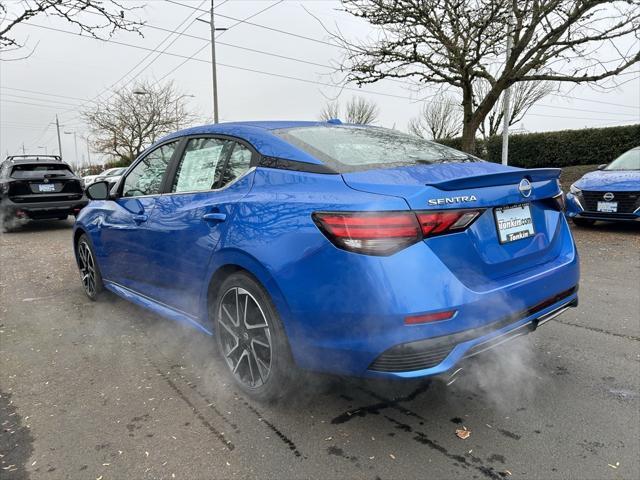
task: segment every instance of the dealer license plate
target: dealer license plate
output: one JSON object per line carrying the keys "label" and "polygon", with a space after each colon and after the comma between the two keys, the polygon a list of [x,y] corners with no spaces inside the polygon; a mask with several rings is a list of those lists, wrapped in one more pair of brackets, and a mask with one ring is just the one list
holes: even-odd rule
{"label": "dealer license plate", "polygon": [[610,202],[598,201],[597,204],[597,210],[598,212],[609,213],[615,213],[617,212],[618,204],[617,202]]}
{"label": "dealer license plate", "polygon": [[531,214],[529,203],[523,203],[494,209],[495,219],[500,243],[503,244],[523,239],[534,235],[535,231]]}

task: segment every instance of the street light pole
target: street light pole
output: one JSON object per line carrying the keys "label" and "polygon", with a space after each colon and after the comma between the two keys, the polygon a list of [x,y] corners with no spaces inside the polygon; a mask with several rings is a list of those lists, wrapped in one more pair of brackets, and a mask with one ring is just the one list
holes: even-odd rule
{"label": "street light pole", "polygon": [[[508,164],[508,153],[509,131],[509,127],[511,112],[510,102],[511,92],[511,88],[509,87],[504,91],[503,106],[503,119],[502,142],[502,154],[501,162],[504,166]],[[505,69],[506,65],[510,60],[513,41],[512,33],[513,25],[513,13],[509,17],[507,37],[506,54]]]}
{"label": "street light pole", "polygon": [[88,133],[85,138],[86,142],[87,154],[87,166],[91,166],[90,145],[89,136],[89,135]]}
{"label": "street light pole", "polygon": [[73,134],[74,138],[75,159],[74,160],[74,169],[78,169],[79,165],[78,160],[77,137],[77,133],[74,129],[74,131],[64,131],[64,134],[68,134],[69,135]]}
{"label": "street light pole", "polygon": [[58,152],[61,159],[62,160],[61,138],[60,131],[60,127],[58,117],[56,113],[56,123],[55,121],[57,132],[58,148]]}

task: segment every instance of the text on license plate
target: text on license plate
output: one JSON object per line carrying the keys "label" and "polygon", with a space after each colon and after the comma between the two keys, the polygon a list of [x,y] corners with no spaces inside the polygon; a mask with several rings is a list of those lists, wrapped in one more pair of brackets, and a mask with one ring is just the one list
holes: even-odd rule
{"label": "text on license plate", "polygon": [[535,231],[531,214],[529,203],[524,203],[505,207],[495,208],[494,212],[500,243],[506,243],[530,237],[534,235]]}
{"label": "text on license plate", "polygon": [[597,204],[597,211],[601,212],[612,213],[616,213],[618,204],[617,202],[608,202],[598,201]]}
{"label": "text on license plate", "polygon": [[55,186],[56,185],[48,183],[50,184],[38,184],[38,191],[41,192],[55,192]]}

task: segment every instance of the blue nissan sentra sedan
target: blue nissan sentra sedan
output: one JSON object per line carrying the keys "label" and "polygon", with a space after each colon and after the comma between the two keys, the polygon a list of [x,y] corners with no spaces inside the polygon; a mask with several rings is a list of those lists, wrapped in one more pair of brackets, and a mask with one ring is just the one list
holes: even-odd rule
{"label": "blue nissan sentra sedan", "polygon": [[172,319],[184,322],[215,337],[220,355],[237,384],[256,399],[273,400],[285,394],[298,368],[354,376],[407,379],[447,373],[463,360],[536,328],[577,303],[579,275],[578,254],[563,212],[564,202],[556,169],[520,169],[486,162],[444,146],[384,128],[343,124],[336,122],[241,122],[197,127],[171,134],[146,150],[131,166],[112,190],[105,182],[92,184],[86,193],[93,201],[79,214],[72,239],[85,292],[93,300],[105,289]]}
{"label": "blue nissan sentra sedan", "polygon": [[636,147],[624,153],[608,164],[600,165],[597,171],[587,173],[570,187],[570,191],[567,195],[567,214],[577,226],[591,226],[597,221],[640,221],[640,147]]}

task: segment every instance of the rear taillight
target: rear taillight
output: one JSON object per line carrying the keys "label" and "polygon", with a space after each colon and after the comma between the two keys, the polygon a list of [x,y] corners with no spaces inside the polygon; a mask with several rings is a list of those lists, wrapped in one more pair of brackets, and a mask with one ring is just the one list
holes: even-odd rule
{"label": "rear taillight", "polygon": [[388,255],[419,241],[421,237],[420,228],[415,215],[411,212],[341,212],[313,213],[313,218],[318,226],[337,247],[354,252],[375,255]]}
{"label": "rear taillight", "polygon": [[456,210],[413,212],[316,212],[312,216],[316,224],[332,243],[339,248],[354,252],[372,255],[389,255],[428,237],[461,231],[470,226],[484,210]]}
{"label": "rear taillight", "polygon": [[479,209],[474,210],[459,210],[449,211],[427,212],[418,212],[417,217],[421,227],[422,233],[425,237],[434,236],[464,230],[474,222],[483,211]]}

